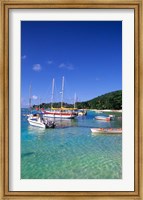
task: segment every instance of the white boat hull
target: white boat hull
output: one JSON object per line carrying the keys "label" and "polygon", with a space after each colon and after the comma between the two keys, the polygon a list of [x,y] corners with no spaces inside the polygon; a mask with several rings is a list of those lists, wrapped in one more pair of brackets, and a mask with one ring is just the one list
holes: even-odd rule
{"label": "white boat hull", "polygon": [[120,128],[91,128],[92,133],[110,133],[108,134],[112,133],[116,133],[121,134],[122,133],[122,129]]}
{"label": "white boat hull", "polygon": [[68,113],[55,113],[57,112],[53,113],[47,112],[46,114],[46,112],[42,115],[45,117],[54,118],[58,118],[69,119],[73,119],[78,115],[71,113],[72,114]]}
{"label": "white boat hull", "polygon": [[42,128],[46,128],[46,125],[42,123],[32,120],[28,119],[30,120],[28,120],[30,125]]}
{"label": "white boat hull", "polygon": [[28,121],[30,125],[42,128],[54,128],[55,127],[55,123],[52,121],[46,120],[42,118],[38,115],[31,115],[33,114],[29,115],[28,120]]}
{"label": "white boat hull", "polygon": [[98,116],[96,116],[95,119],[97,120],[106,121],[110,121],[112,119],[110,117]]}

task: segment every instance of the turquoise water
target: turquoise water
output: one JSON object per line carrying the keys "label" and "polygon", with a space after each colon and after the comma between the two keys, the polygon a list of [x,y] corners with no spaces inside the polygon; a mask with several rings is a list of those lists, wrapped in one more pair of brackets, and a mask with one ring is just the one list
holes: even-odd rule
{"label": "turquoise water", "polygon": [[100,135],[96,135],[91,133],[90,128],[95,127],[121,127],[122,123],[121,119],[116,119],[110,122],[100,122],[94,119],[96,113],[90,111],[87,116],[82,117],[78,117],[75,119],[58,121],[56,122],[57,126],[55,129],[47,129],[37,128],[29,125],[25,116],[23,115],[27,112],[26,109],[22,109],[21,126],[21,178],[24,179],[122,179],[122,135],[118,134],[117,135],[113,134],[107,135],[104,134]]}

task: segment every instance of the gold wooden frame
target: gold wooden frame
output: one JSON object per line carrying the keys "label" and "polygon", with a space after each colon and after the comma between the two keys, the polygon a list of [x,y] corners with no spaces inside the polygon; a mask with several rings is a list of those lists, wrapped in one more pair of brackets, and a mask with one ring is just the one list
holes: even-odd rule
{"label": "gold wooden frame", "polygon": [[[0,71],[0,132],[0,146],[1,150],[0,157],[0,199],[6,199],[4,200],[15,199],[64,199],[104,199],[109,199],[114,200],[118,199],[123,200],[127,199],[132,200],[139,200],[143,199],[143,158],[142,147],[143,143],[142,138],[142,123],[141,123],[143,115],[143,93],[141,90],[141,86],[143,82],[143,68],[142,70],[143,58],[143,41],[142,20],[143,16],[142,11],[142,6],[143,0],[74,0],[59,0],[40,0],[42,1],[34,0],[1,0],[0,3],[1,18],[0,29]],[[8,109],[8,100],[9,96],[8,85],[8,37],[9,34],[8,29],[8,15],[9,9],[13,8],[103,8],[107,9],[116,8],[120,9],[121,8],[134,9],[135,13],[135,79],[135,137],[134,135],[135,141],[135,172],[134,170],[135,178],[135,190],[132,192],[10,192],[8,189],[8,177],[9,179],[8,173],[9,167],[8,169],[9,146],[8,117],[9,112]]]}

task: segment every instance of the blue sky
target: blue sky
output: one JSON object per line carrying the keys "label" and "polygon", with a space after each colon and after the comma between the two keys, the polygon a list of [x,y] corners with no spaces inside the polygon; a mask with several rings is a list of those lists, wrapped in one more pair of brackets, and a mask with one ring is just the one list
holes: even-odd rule
{"label": "blue sky", "polygon": [[29,86],[32,85],[32,103],[35,104],[39,102],[50,102],[51,96],[52,79],[55,78],[55,86],[54,101],[60,101],[60,97],[62,77],[65,77],[64,101],[67,102],[73,103],[74,96],[76,92],[78,102],[79,101],[85,101],[109,92],[122,89],[122,21],[22,21],[21,24],[21,93],[22,107],[28,106],[29,96]]}

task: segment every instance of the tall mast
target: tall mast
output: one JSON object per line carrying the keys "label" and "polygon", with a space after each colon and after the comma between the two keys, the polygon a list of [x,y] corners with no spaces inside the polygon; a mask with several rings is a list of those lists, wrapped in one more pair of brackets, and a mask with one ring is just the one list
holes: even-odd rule
{"label": "tall mast", "polygon": [[54,91],[55,79],[53,77],[52,86],[52,90],[51,103],[51,109],[53,107],[53,103]]}
{"label": "tall mast", "polygon": [[40,109],[41,99],[39,96],[39,112],[41,108]]}
{"label": "tall mast", "polygon": [[64,75],[62,78],[62,86],[61,99],[61,109],[63,107],[63,103],[64,91]]}
{"label": "tall mast", "polygon": [[77,99],[76,94],[75,92],[74,99],[74,109],[76,106],[76,101]]}
{"label": "tall mast", "polygon": [[32,94],[32,88],[30,83],[29,90],[29,108],[31,111],[31,107],[32,105],[31,106],[32,100],[32,96],[31,98]]}

